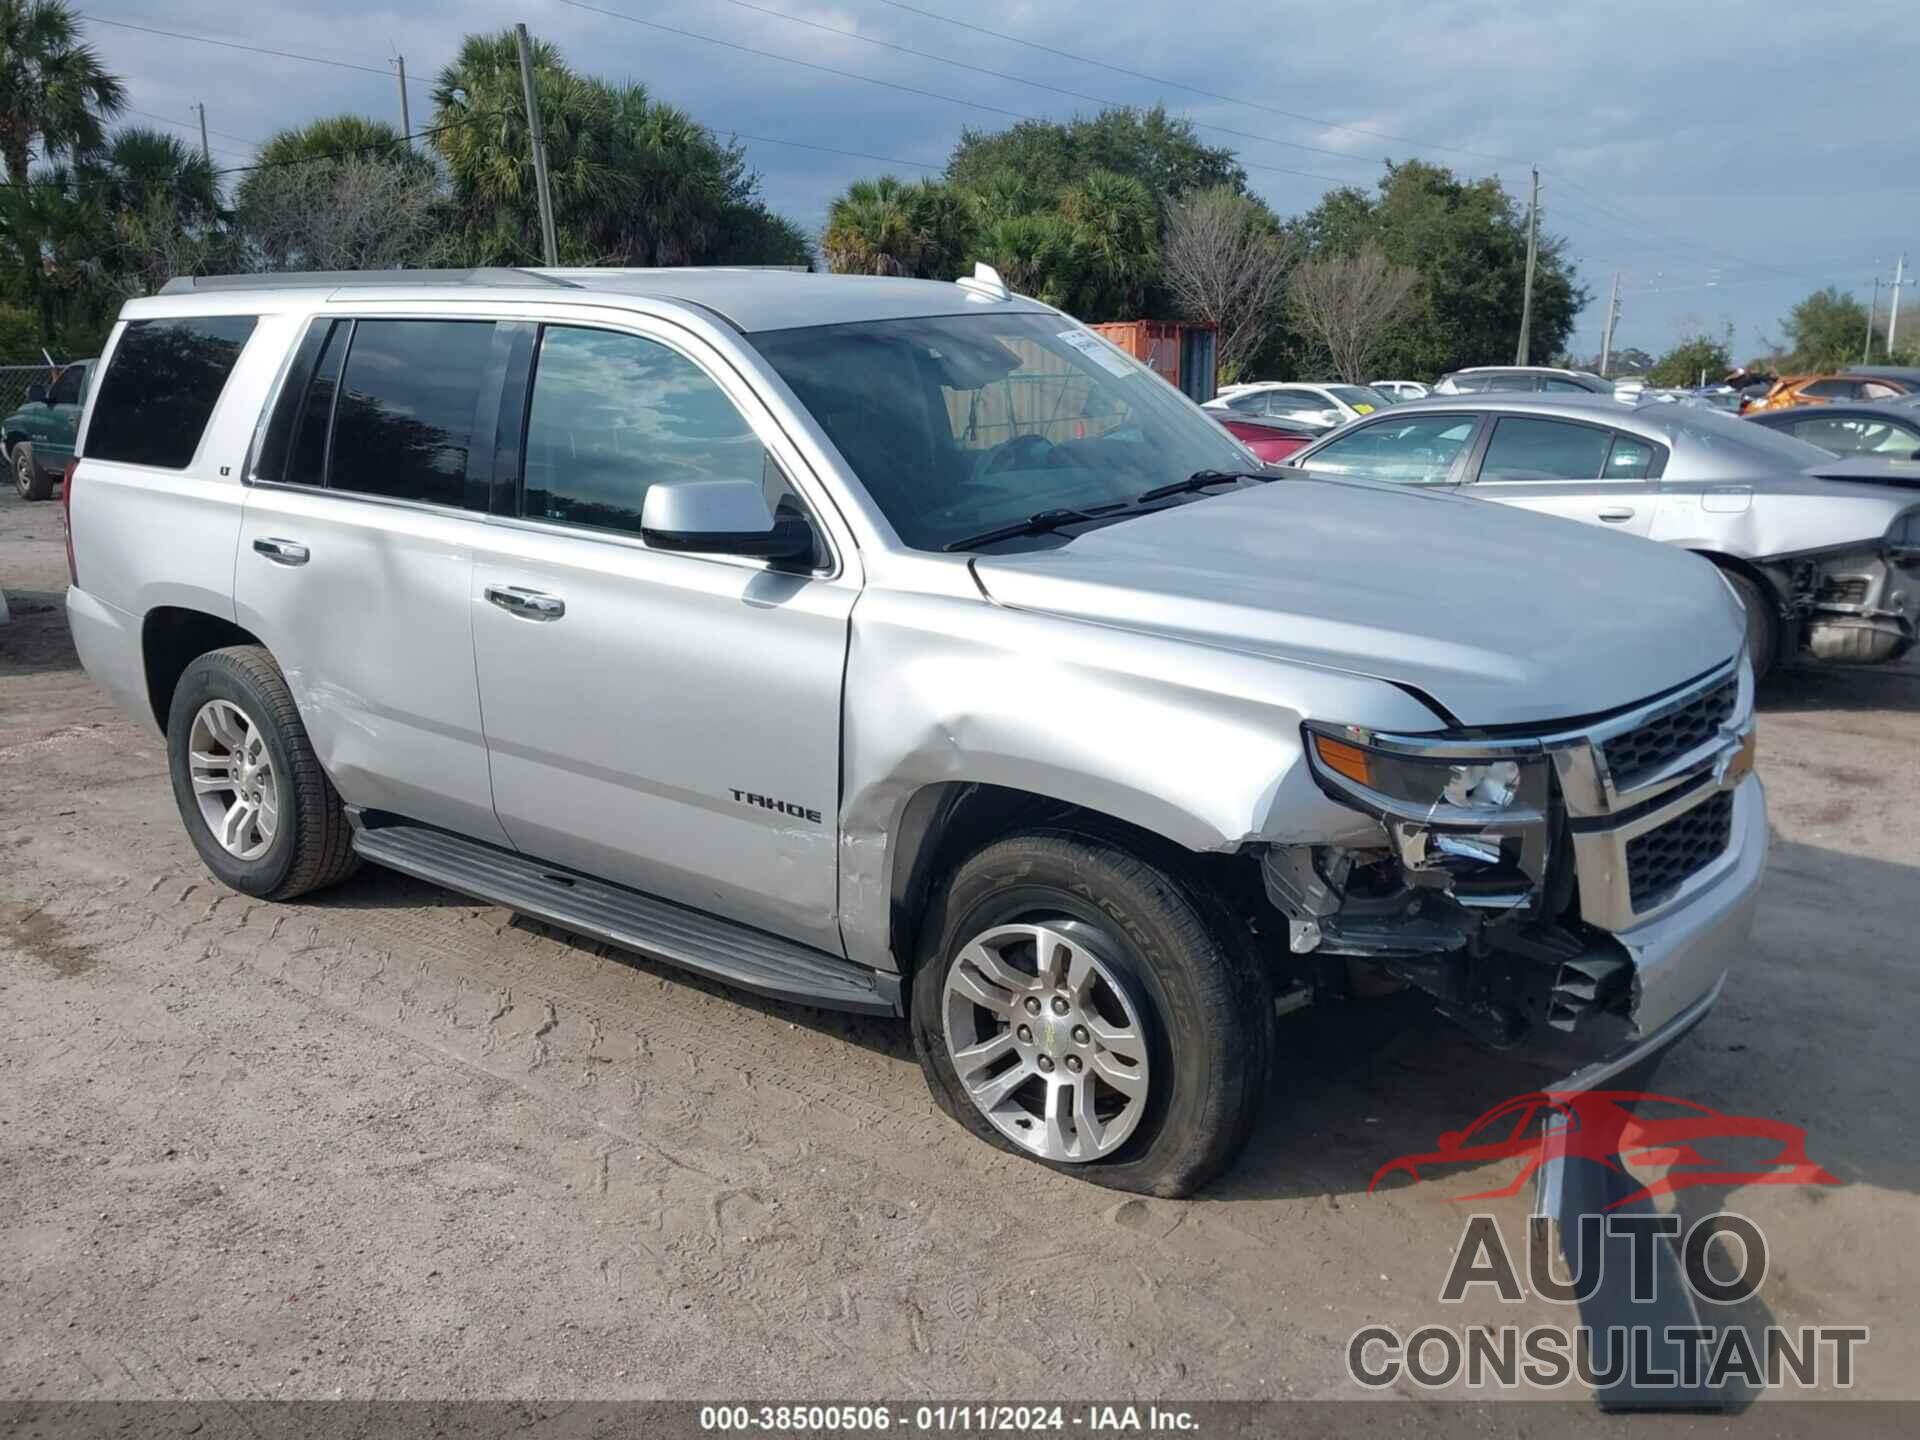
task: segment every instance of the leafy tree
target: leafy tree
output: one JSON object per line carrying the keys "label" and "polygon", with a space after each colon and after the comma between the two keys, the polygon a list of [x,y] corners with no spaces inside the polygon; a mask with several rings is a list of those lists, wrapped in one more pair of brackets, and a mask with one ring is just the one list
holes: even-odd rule
{"label": "leafy tree", "polygon": [[93,49],[80,42],[75,13],[59,0],[0,0],[0,159],[5,161],[7,179],[17,186],[26,181],[35,149],[46,159],[80,156],[101,143],[103,122],[123,109],[126,94],[121,80],[105,71]]}
{"label": "leafy tree", "polygon": [[14,365],[35,363],[42,358],[39,354],[39,330],[36,318],[30,310],[12,305],[0,305],[0,364]]}
{"label": "leafy tree", "polygon": [[[1614,375],[1649,374],[1658,362],[1648,351],[1635,347],[1623,347],[1614,350],[1609,359],[1610,372]],[[1600,357],[1595,355],[1592,368],[1598,369]]]}
{"label": "leafy tree", "polygon": [[[1798,303],[1781,323],[1790,347],[1788,363],[1793,369],[1804,371],[1834,370],[1858,361],[1867,342],[1868,313],[1865,305],[1833,286],[1812,293]],[[1884,334],[1876,324],[1874,328],[1874,344],[1884,350]]]}
{"label": "leafy tree", "polygon": [[343,158],[320,158],[254,171],[242,187],[236,218],[253,267],[270,269],[380,269],[432,265],[445,257],[449,242],[446,207],[431,165],[422,168],[394,163],[384,155],[351,154]]}
{"label": "leafy tree", "polygon": [[831,204],[820,242],[830,269],[842,273],[947,279],[956,276],[974,234],[974,217],[965,199],[939,181],[904,182],[889,174],[872,181],[856,182]]}
{"label": "leafy tree", "polygon": [[1091,117],[1064,122],[1023,121],[1000,133],[965,130],[948,163],[947,181],[966,192],[984,192],[994,176],[1006,173],[1022,176],[1040,195],[1052,196],[1098,169],[1137,179],[1160,201],[1201,188],[1224,185],[1243,192],[1247,175],[1229,148],[1208,146],[1197,140],[1192,122],[1170,116],[1162,105],[1149,109],[1111,108]]}
{"label": "leafy tree", "polygon": [[[1518,334],[1525,273],[1527,218],[1495,178],[1461,182],[1445,167],[1415,161],[1388,165],[1376,196],[1350,186],[1332,192],[1295,223],[1311,257],[1356,255],[1376,245],[1388,261],[1411,268],[1421,277],[1408,313],[1377,360],[1381,368],[1411,375],[1435,375],[1468,365],[1511,362]],[[1562,351],[1589,293],[1577,281],[1562,238],[1543,230],[1539,234],[1531,323],[1533,353],[1544,356]]]}
{"label": "leafy tree", "polygon": [[1712,384],[1733,369],[1726,341],[1700,334],[1684,340],[1666,353],[1647,373],[1648,382],[1654,386],[1683,388],[1698,385],[1703,370]]}

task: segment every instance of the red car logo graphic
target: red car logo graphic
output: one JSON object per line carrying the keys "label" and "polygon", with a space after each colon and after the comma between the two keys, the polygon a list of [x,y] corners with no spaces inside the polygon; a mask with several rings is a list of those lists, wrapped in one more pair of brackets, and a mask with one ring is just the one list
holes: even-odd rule
{"label": "red car logo graphic", "polygon": [[[1661,1175],[1607,1208],[1700,1185],[1795,1184],[1835,1185],[1842,1182],[1807,1157],[1804,1127],[1759,1117],[1731,1115],[1675,1097],[1632,1091],[1542,1091],[1516,1097],[1491,1108],[1463,1130],[1442,1133],[1433,1151],[1400,1156],[1379,1168],[1369,1184],[1369,1193],[1395,1174],[1417,1184],[1423,1167],[1482,1163],[1520,1157],[1525,1161],[1508,1184],[1455,1199],[1457,1203],[1515,1195],[1544,1163],[1549,1139],[1558,1154],[1596,1162],[1625,1175],[1628,1161],[1642,1168],[1665,1167]],[[1733,1166],[1710,1160],[1696,1147],[1706,1142],[1731,1140],[1762,1148],[1757,1164]]]}

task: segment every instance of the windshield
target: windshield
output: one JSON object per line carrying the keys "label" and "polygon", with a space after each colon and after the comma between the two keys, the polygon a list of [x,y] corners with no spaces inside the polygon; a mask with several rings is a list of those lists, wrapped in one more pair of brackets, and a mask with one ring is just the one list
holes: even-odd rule
{"label": "windshield", "polygon": [[999,313],[865,322],[763,333],[751,340],[819,423],[906,545],[929,550],[1049,510],[1084,511],[1125,502],[1203,470],[1250,471],[1260,465],[1247,450],[1162,379],[1093,334],[1056,315]]}
{"label": "windshield", "polygon": [[1369,413],[1369,409],[1380,409],[1394,402],[1386,395],[1370,387],[1353,385],[1335,385],[1326,387],[1328,393],[1362,414]]}

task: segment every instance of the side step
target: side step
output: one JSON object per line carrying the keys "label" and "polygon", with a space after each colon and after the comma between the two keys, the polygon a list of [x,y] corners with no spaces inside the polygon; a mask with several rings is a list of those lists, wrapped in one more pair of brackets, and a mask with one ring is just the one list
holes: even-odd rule
{"label": "side step", "polygon": [[900,1015],[898,978],[775,936],[590,877],[544,865],[516,853],[428,827],[397,823],[355,827],[353,849],[370,861],[465,894],[472,895],[573,932],[661,959],[689,970],[771,998],[829,1009],[887,1015]]}

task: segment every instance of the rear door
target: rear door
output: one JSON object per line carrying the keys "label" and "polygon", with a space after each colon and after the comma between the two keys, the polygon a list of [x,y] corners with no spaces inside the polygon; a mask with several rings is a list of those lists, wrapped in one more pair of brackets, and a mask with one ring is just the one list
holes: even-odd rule
{"label": "rear door", "polygon": [[390,812],[498,844],[507,843],[494,815],[475,673],[469,603],[476,533],[484,529],[499,387],[508,348],[498,326],[487,320],[324,317],[307,330],[260,448],[234,566],[237,620],[267,643],[281,663],[321,762],[348,804]]}
{"label": "rear door", "polygon": [[504,406],[501,449],[519,452],[470,579],[473,637],[498,818],[522,852],[830,951],[841,951],[836,896],[841,706],[850,614],[860,586],[850,547],[823,547],[812,563],[777,569],[761,561],[653,550],[639,533],[647,488],[660,481],[735,478],[762,484],[771,507],[798,506],[822,535],[822,507],[803,494],[804,462],[723,354],[671,323],[624,316],[617,324],[547,323],[529,349],[531,384],[511,383],[508,396],[526,396],[524,421]]}
{"label": "rear door", "polygon": [[1497,416],[1473,469],[1470,492],[1479,497],[1645,536],[1650,532],[1659,475],[1666,461],[1666,447],[1605,425],[1545,416],[1502,414]]}

